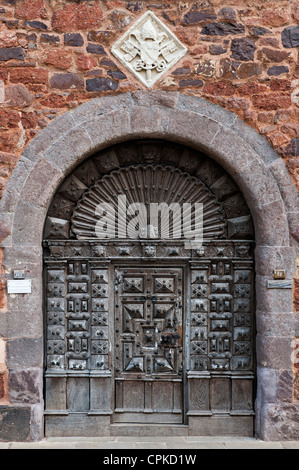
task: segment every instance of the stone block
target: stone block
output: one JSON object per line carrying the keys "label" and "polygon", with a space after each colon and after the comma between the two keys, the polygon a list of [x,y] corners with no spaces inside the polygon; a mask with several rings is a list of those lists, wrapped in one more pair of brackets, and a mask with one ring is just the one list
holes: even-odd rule
{"label": "stone block", "polygon": [[256,314],[256,327],[257,333],[261,334],[261,335],[277,337],[280,335],[284,337],[293,335],[295,329],[294,316],[291,312],[277,312],[271,313],[258,311],[257,309]]}
{"label": "stone block", "polygon": [[279,63],[283,62],[289,57],[290,53],[286,51],[282,51],[265,47],[258,51],[258,58],[262,61],[263,61],[267,63],[272,63],[274,62]]}
{"label": "stone block", "polygon": [[219,55],[223,54],[227,52],[227,49],[225,49],[220,45],[213,45],[209,46],[209,52],[213,55]]}
{"label": "stone block", "polygon": [[[75,127],[76,123],[72,117],[71,113],[65,113],[58,117],[53,121],[47,125],[47,127],[40,131],[38,135],[27,145],[22,154],[27,160],[35,161],[58,139]],[[15,168],[14,172],[17,170]]]}
{"label": "stone block", "polygon": [[96,78],[87,79],[86,82],[86,89],[88,92],[107,91],[112,90],[116,90],[118,87],[118,82],[114,81],[109,78],[99,77],[94,77]]}
{"label": "stone block", "polygon": [[128,112],[132,109],[133,101],[131,94],[127,93],[126,94],[118,95],[116,100],[114,96],[104,96],[99,98],[95,98],[83,104],[72,111],[71,114],[76,123],[87,122],[92,119],[99,116],[104,115],[112,111],[120,110],[125,108]]}
{"label": "stone block", "polygon": [[298,249],[299,235],[299,211],[295,212],[288,212],[287,214],[289,227],[290,235],[290,245],[292,246],[296,246]]}
{"label": "stone block", "polygon": [[[39,246],[42,240],[41,239],[42,235],[41,230],[38,230],[37,227],[40,227],[40,221],[44,220],[46,214],[44,209],[30,202],[24,201],[19,201],[14,214],[14,222],[12,230],[12,242],[19,246]],[[34,230],[32,230],[32,226],[37,228]]]}
{"label": "stone block", "polygon": [[252,96],[252,102],[255,108],[266,111],[275,111],[278,109],[284,109],[288,108],[292,105],[290,96],[286,94],[276,92],[274,93],[268,93],[267,95],[263,94],[257,94]]}
{"label": "stone block", "polygon": [[26,269],[26,275],[28,276],[32,275],[37,278],[38,278],[42,270],[42,247],[40,246],[33,247],[33,246],[28,247],[24,246],[18,247],[6,247],[4,254],[4,261],[6,268],[6,272],[8,276],[12,274],[12,269]]}
{"label": "stone block", "polygon": [[19,403],[24,403],[29,404],[39,403],[42,399],[43,375],[42,369],[27,369],[25,370],[15,370],[13,369],[9,371],[9,395],[10,403],[14,404]]}
{"label": "stone block", "polygon": [[97,31],[89,31],[87,35],[88,42],[89,41],[96,42],[109,45],[112,43],[113,39],[115,36],[115,31],[105,30],[101,30]]}
{"label": "stone block", "polygon": [[298,193],[289,173],[285,164],[280,157],[278,158],[269,165],[269,169],[273,175],[277,183],[282,197],[287,211],[299,211],[299,197]]}
{"label": "stone block", "polygon": [[48,29],[48,27],[44,22],[38,21],[34,20],[36,21],[25,21],[24,24],[25,28],[27,26],[31,29],[35,29],[39,30],[44,31]]}
{"label": "stone block", "polygon": [[131,116],[131,120],[132,130],[137,137],[154,137],[161,138],[165,137],[167,133],[168,125],[170,118],[176,113],[169,113],[169,109],[165,108],[161,108],[156,106],[149,107],[143,106],[136,106],[132,112]]}
{"label": "stone block", "polygon": [[[226,169],[230,174],[239,184],[240,188],[244,195],[254,188],[248,188],[243,178],[238,178],[242,172],[246,175],[246,170],[249,164],[254,165],[258,160],[257,152],[241,137],[236,133],[234,129],[218,126],[218,131],[214,136],[210,149],[211,155],[220,165]],[[215,150],[213,149],[217,149],[217,155],[214,154]]]}
{"label": "stone block", "polygon": [[278,337],[268,336],[257,334],[256,339],[256,357],[257,365],[261,367],[265,367],[278,370],[281,369],[292,369],[291,351],[292,353],[292,337]]}
{"label": "stone block", "polygon": [[180,67],[171,72],[171,75],[175,76],[186,75],[190,74],[191,70],[189,66],[185,66],[187,67]]}
{"label": "stone block", "polygon": [[12,59],[24,61],[24,56],[22,47],[4,47],[0,48],[0,61],[8,61]]}
{"label": "stone block", "polygon": [[205,84],[204,83],[201,79],[184,79],[179,81],[179,87],[181,88],[188,87],[197,87],[195,88],[201,87]]}
{"label": "stone block", "polygon": [[48,207],[49,202],[53,196],[57,187],[63,176],[60,170],[55,165],[55,167],[42,157],[38,160],[36,164],[32,169],[21,192],[21,200],[35,203],[39,206],[44,207]]}
{"label": "stone block", "polygon": [[54,73],[50,80],[50,87],[62,90],[73,89],[71,90],[78,89],[83,89],[84,87],[84,79],[82,75],[75,73],[70,72],[66,73]]}
{"label": "stone block", "polygon": [[7,356],[6,363],[9,370],[30,369],[32,368],[43,367],[43,336],[35,338],[33,337],[22,337],[10,340],[7,341]]}
{"label": "stone block", "polygon": [[212,23],[208,24],[202,29],[201,33],[202,35],[215,36],[223,36],[230,35],[241,34],[245,32],[244,26],[242,24],[233,22],[220,22],[216,23]]}
{"label": "stone block", "polygon": [[[57,69],[63,69],[65,70],[69,68],[72,64],[72,56],[70,51],[66,49],[67,50],[55,49],[50,49],[50,50],[46,52],[44,59],[43,57],[43,62],[48,65],[51,65]],[[57,79],[53,78],[53,81],[51,78],[51,83],[55,85],[57,81]],[[54,78],[56,74],[55,73]],[[57,87],[60,88],[60,86]]]}
{"label": "stone block", "polygon": [[286,148],[285,153],[290,157],[295,157],[299,156],[299,138],[296,137],[292,139]]}
{"label": "stone block", "polygon": [[229,127],[238,119],[236,115],[232,112],[220,107],[213,103],[202,98],[199,98],[195,101],[193,97],[187,95],[179,94],[178,98],[177,107],[179,109],[192,111],[201,115],[209,117],[212,119],[221,123],[221,126]]}
{"label": "stone block", "polygon": [[36,441],[40,440],[44,438],[44,404],[42,398],[40,402],[40,403],[33,404],[31,408],[31,439],[35,441]]}
{"label": "stone block", "polygon": [[60,41],[60,37],[56,35],[46,34],[48,33],[42,33],[40,37],[40,42],[43,43],[47,43],[52,44],[61,42]]}
{"label": "stone block", "polygon": [[10,79],[11,83],[22,83],[30,85],[35,84],[48,84],[48,76],[49,72],[45,69],[36,67],[31,67],[20,67],[12,68],[10,72]]}
{"label": "stone block", "polygon": [[289,67],[285,66],[273,66],[268,68],[267,73],[270,76],[278,76],[282,74],[289,73]]}
{"label": "stone block", "polygon": [[5,377],[4,373],[1,372],[0,375],[0,400],[3,400],[5,397],[6,393],[5,388],[6,390],[5,381]]}
{"label": "stone block", "polygon": [[87,132],[80,125],[72,128],[67,132],[61,135],[61,137],[55,141],[47,150],[45,157],[49,162],[59,168],[63,173],[70,170],[74,166],[78,164],[86,158],[92,151],[95,147],[95,144],[91,140]]}
{"label": "stone block", "polygon": [[231,416],[227,414],[220,414],[212,416],[189,416],[189,436],[243,436],[252,437],[254,432],[253,425],[253,416]]}
{"label": "stone block", "polygon": [[287,215],[282,200],[275,201],[272,203],[266,204],[257,208],[255,206],[254,198],[248,198],[246,199],[251,211],[254,221],[256,240],[257,245],[284,246],[289,246],[289,232]]}
{"label": "stone block", "polygon": [[218,12],[218,16],[221,18],[229,19],[232,20],[236,19],[236,12],[233,8],[229,7],[224,7]]}
{"label": "stone block", "polygon": [[280,158],[268,141],[262,136],[240,119],[236,118],[232,124],[231,129],[252,147],[258,155],[263,162],[267,165],[277,160],[280,160]]}
{"label": "stone block", "polygon": [[110,416],[90,415],[92,416],[85,415],[81,413],[69,413],[68,416],[49,415],[45,417],[45,433],[46,437],[54,437],[63,435],[64,437],[83,436],[87,437],[106,436],[110,434]]}
{"label": "stone block", "polygon": [[258,389],[258,394],[257,398],[260,407],[264,403],[275,403],[277,399],[277,387],[278,377],[279,371],[267,367],[261,366],[257,366],[257,379],[259,382],[260,386]]}
{"label": "stone block", "polygon": [[0,417],[1,421],[0,432],[0,440],[9,441],[24,441],[30,439],[30,424],[31,412],[30,407],[0,406]]}
{"label": "stone block", "polygon": [[279,401],[283,402],[287,402],[291,403],[293,400],[293,374],[292,370],[282,370],[279,372],[278,379],[278,388],[277,397]]}
{"label": "stone block", "polygon": [[281,32],[282,43],[285,48],[291,48],[299,46],[299,26],[288,26]]}
{"label": "stone block", "polygon": [[29,106],[32,102],[34,98],[34,95],[29,92],[26,87],[22,84],[16,84],[12,85],[8,85],[5,90],[5,100],[6,104],[11,106],[22,107]]}
{"label": "stone block", "polygon": [[91,140],[93,142],[94,150],[113,143],[118,141],[120,139],[126,139],[131,133],[131,128],[130,117],[129,113],[125,110],[120,110],[104,115],[100,115],[89,121],[87,121],[83,124],[85,129]]}
{"label": "stone block", "polygon": [[185,14],[181,23],[185,26],[204,23],[208,20],[216,20],[217,18],[215,11],[211,8],[206,8],[198,10],[194,9],[193,9],[189,12]]}
{"label": "stone block", "polygon": [[[7,336],[15,338],[23,334],[22,331],[29,331],[33,335],[43,335],[43,319],[39,317],[43,307],[42,302],[42,296],[40,291],[38,295],[32,294],[25,294],[23,298],[22,298],[23,302],[19,299],[15,298],[13,302],[8,298],[9,313],[6,320],[6,328]],[[34,279],[32,283],[33,287],[33,291],[38,285],[38,281]],[[23,297],[20,293],[18,297]],[[43,353],[42,349],[39,354]],[[38,360],[42,360],[41,356]]]}
{"label": "stone block", "polygon": [[251,40],[247,38],[239,38],[237,39],[233,39],[231,43],[231,57],[236,60],[247,61],[249,61],[254,60],[254,53],[256,49],[255,43]]}
{"label": "stone block", "polygon": [[267,289],[267,282],[269,278],[258,275],[256,277],[256,303],[257,311],[269,313],[286,312],[292,312],[293,302],[293,293],[292,289]]}
{"label": "stone block", "polygon": [[295,440],[299,439],[299,429],[298,425],[299,419],[299,404],[295,403],[285,403],[281,404],[270,404],[264,407],[260,419],[263,423],[262,428],[262,438],[269,441],[290,440]]}
{"label": "stone block", "polygon": [[67,3],[61,8],[56,8],[53,14],[52,19],[52,28],[57,31],[63,31],[61,32],[69,31],[71,32],[82,29],[85,30],[95,29],[100,27],[102,23],[103,13],[102,9],[98,4],[90,5],[85,3],[81,4],[71,3]]}
{"label": "stone block", "polygon": [[188,145],[196,145],[201,150],[208,152],[212,151],[212,141],[221,129],[218,123],[208,117],[200,115],[190,111],[182,111],[179,113],[170,113],[168,130],[168,134],[172,136],[172,138],[179,139]]}
{"label": "stone block", "polygon": [[107,54],[103,46],[99,44],[88,43],[87,48],[86,46],[86,51],[93,54],[102,55],[107,55]]}
{"label": "stone block", "polygon": [[[42,310],[42,286],[41,282],[42,274],[42,256],[39,257],[39,263],[32,264],[32,258],[29,253],[30,249],[21,245],[19,251],[24,250],[24,255],[17,258],[18,251],[13,248],[5,249],[5,256],[8,250],[11,256],[8,260],[6,255],[4,262],[7,269],[25,269],[25,279],[31,279],[32,287],[32,292],[29,294],[11,294],[7,296],[7,304],[8,314],[6,320],[6,337],[17,339],[24,336],[24,331],[30,332],[30,338],[40,338],[43,334],[43,319],[40,313]],[[15,253],[15,257],[13,259],[13,253]],[[36,360],[42,360],[37,357]],[[12,278],[12,274],[8,277]]]}
{"label": "stone block", "polygon": [[133,96],[134,103],[135,103],[139,106],[143,106],[147,107],[154,106],[158,106],[170,108],[175,108],[178,102],[180,94],[177,92],[166,92],[159,90],[155,90],[146,92],[142,90],[138,90]]}
{"label": "stone block", "polygon": [[79,47],[84,45],[84,40],[81,34],[79,33],[67,33],[65,34],[64,35],[64,43],[66,46]]}
{"label": "stone block", "polygon": [[127,78],[127,76],[122,72],[118,70],[114,71],[112,70],[111,72],[110,69],[107,73],[107,75],[108,75],[113,78],[118,80],[122,80]]}
{"label": "stone block", "polygon": [[292,279],[296,268],[296,259],[297,251],[294,247],[268,246],[257,246],[255,250],[255,269],[257,274],[263,276],[268,276],[270,280],[273,276],[273,269],[285,269],[287,279]]}
{"label": "stone block", "polygon": [[0,243],[2,248],[3,247],[10,247],[12,243],[12,233],[13,217],[13,213],[7,212],[0,212],[0,229],[3,235],[3,237]]}

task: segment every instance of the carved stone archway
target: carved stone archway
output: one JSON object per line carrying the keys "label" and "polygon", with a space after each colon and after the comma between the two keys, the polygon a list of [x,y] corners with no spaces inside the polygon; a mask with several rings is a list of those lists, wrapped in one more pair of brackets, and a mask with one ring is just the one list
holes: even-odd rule
{"label": "carved stone archway", "polygon": [[[272,279],[272,269],[284,266],[288,280],[292,279],[295,267],[296,249],[290,235],[290,228],[297,215],[297,194],[283,163],[267,142],[234,115],[204,100],[175,93],[159,92],[138,92],[134,95],[129,94],[94,99],[59,117],[30,142],[23,153],[4,191],[0,205],[2,226],[10,233],[2,243],[8,276],[10,279],[17,264],[27,266],[32,280],[32,295],[9,297],[7,319],[3,328],[3,337],[8,338],[11,351],[16,350],[19,354],[9,354],[7,367],[11,370],[25,370],[37,385],[34,395],[29,393],[25,420],[29,416],[32,439],[43,435],[43,386],[42,240],[45,219],[53,194],[69,173],[89,156],[116,143],[143,138],[162,139],[186,145],[208,155],[223,167],[237,184],[245,198],[253,218],[255,231],[257,346],[257,375],[256,432],[259,437],[266,439],[278,439],[283,437],[282,426],[287,422],[290,436],[294,435],[291,412],[293,406],[291,390],[280,402],[279,392],[280,370],[290,377],[292,369],[290,347],[294,332],[294,322],[292,316],[292,289],[267,289],[267,281]],[[280,333],[277,323],[278,316],[284,326],[284,335]],[[11,382],[11,396],[14,403],[15,393]],[[272,393],[269,395],[269,379]],[[279,413],[280,421],[274,419]]]}

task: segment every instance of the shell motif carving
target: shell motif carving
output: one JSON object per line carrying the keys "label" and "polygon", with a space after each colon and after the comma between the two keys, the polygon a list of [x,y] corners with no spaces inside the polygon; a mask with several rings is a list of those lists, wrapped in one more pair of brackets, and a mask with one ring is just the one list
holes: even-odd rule
{"label": "shell motif carving", "polygon": [[[221,203],[208,187],[198,178],[169,165],[136,165],[122,168],[115,170],[99,179],[96,184],[86,191],[78,202],[71,219],[71,229],[77,239],[93,239],[98,236],[96,232],[96,224],[103,214],[98,212],[98,207],[104,204],[112,205],[115,215],[115,219],[118,223],[117,234],[127,234],[130,238],[134,238],[132,230],[133,222],[136,213],[127,214],[128,207],[134,203],[141,203],[146,209],[143,213],[139,211],[139,215],[143,228],[139,230],[139,238],[146,238],[169,239],[176,234],[181,233],[183,239],[185,220],[180,216],[174,217],[171,225],[169,220],[161,217],[158,220],[158,227],[153,226],[149,217],[151,210],[150,204],[157,204],[166,203],[170,208],[172,203],[178,203],[179,207],[183,209],[183,204],[190,203],[192,208],[197,203],[203,203],[203,231],[204,239],[216,239],[224,236],[226,227],[226,215]],[[110,233],[107,227],[106,238],[115,238],[115,225],[111,224]],[[118,239],[127,237],[118,235]],[[192,212],[191,223],[194,217]]]}

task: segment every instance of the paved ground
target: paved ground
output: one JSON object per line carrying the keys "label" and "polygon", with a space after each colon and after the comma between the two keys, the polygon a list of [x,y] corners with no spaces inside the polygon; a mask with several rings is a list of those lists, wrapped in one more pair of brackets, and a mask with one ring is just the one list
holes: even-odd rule
{"label": "paved ground", "polygon": [[109,450],[116,449],[183,449],[181,450],[190,449],[299,449],[299,441],[290,441],[268,442],[263,441],[252,438],[196,437],[142,437],[138,438],[124,437],[100,437],[96,438],[50,438],[37,442],[0,442],[0,450],[5,449],[105,449]]}

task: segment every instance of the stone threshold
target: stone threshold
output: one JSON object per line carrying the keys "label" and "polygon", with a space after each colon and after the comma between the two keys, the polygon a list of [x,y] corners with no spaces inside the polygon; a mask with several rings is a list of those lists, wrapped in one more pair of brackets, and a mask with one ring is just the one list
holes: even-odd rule
{"label": "stone threshold", "polygon": [[53,437],[34,442],[0,442],[0,450],[9,449],[106,449],[110,450],[117,449],[183,449],[181,450],[190,449],[299,449],[299,441],[263,441],[255,438],[221,437],[174,436],[164,437],[135,437],[135,438],[123,436],[114,437],[100,437],[94,438],[78,437],[74,438],[70,437]]}

